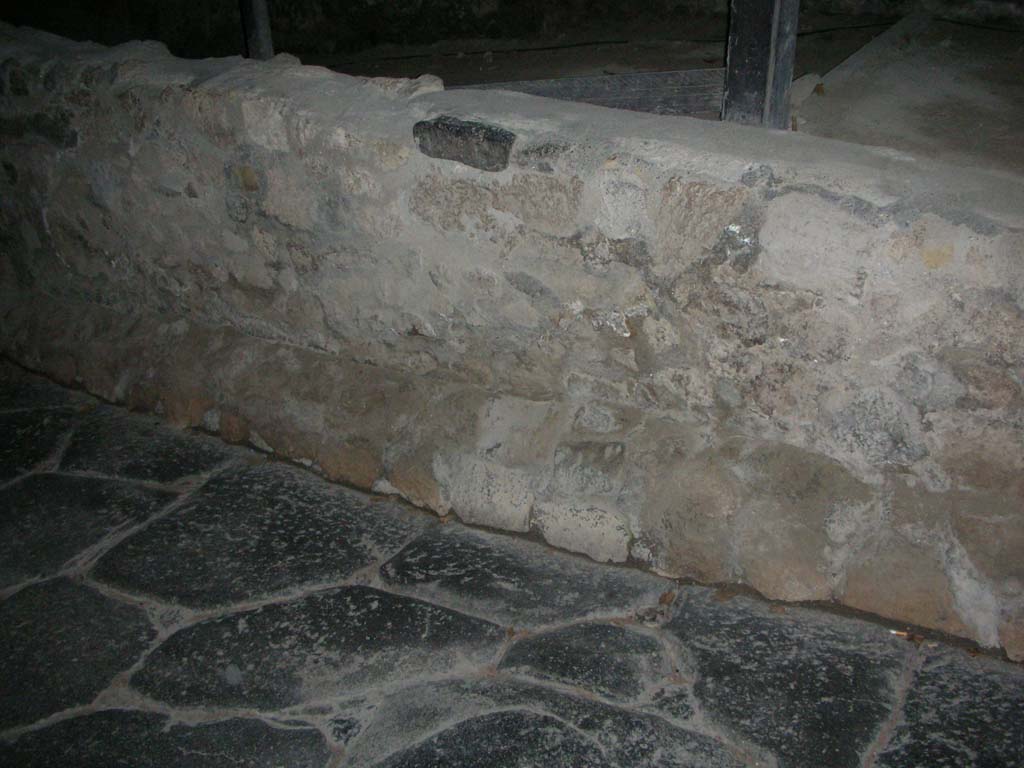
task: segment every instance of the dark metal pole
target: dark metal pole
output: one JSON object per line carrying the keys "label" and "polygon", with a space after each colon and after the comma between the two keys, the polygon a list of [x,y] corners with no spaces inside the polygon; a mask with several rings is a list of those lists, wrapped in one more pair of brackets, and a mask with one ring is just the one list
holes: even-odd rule
{"label": "dark metal pole", "polygon": [[722,116],[724,120],[782,129],[790,128],[790,90],[792,82],[799,12],[799,0],[730,0],[730,14],[725,97]]}
{"label": "dark metal pole", "polygon": [[240,4],[247,57],[264,60],[272,58],[274,54],[268,9],[266,0],[240,0]]}

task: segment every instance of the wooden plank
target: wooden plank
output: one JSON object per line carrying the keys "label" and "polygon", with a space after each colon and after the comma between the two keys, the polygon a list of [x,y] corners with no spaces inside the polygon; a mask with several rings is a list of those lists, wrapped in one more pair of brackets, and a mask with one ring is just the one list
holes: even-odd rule
{"label": "wooden plank", "polygon": [[799,11],[799,0],[730,0],[730,27],[728,43],[723,119],[735,122],[784,129],[789,129],[789,95],[792,79]]}
{"label": "wooden plank", "polygon": [[694,70],[574,77],[492,83],[457,87],[465,89],[505,90],[569,101],[588,103],[606,107],[668,115],[692,116],[717,119],[721,112],[725,70],[718,68]]}
{"label": "wooden plank", "polygon": [[266,0],[240,0],[246,56],[250,58],[266,60],[272,58],[274,54],[268,8]]}

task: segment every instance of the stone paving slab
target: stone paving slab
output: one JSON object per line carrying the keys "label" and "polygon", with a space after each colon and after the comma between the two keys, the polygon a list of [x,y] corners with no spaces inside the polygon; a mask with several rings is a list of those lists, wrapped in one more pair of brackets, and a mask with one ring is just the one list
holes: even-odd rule
{"label": "stone paving slab", "polygon": [[[722,741],[699,731],[672,725],[661,718],[521,682],[486,679],[474,679],[411,686],[391,694],[374,706],[373,719],[349,748],[349,766],[412,766],[435,765],[478,767],[519,765],[566,766],[583,765],[624,766],[669,766],[700,768],[731,768],[749,764],[746,755]],[[531,756],[520,762],[510,759],[522,734]],[[534,732],[549,725],[548,740]],[[494,726],[488,735],[483,733],[486,722]]]}
{"label": "stone paving slab", "polygon": [[897,703],[900,678],[910,661],[908,643],[896,639],[883,628],[863,622],[797,608],[777,606],[784,612],[773,612],[769,605],[740,595],[723,602],[713,589],[689,588],[680,593],[680,605],[665,629],[679,639],[695,658],[698,677],[694,692],[712,719],[778,756],[780,767],[817,765],[838,768],[858,766]]}
{"label": "stone paving slab", "polygon": [[961,766],[976,766],[980,768],[1000,768],[1010,766],[1024,766],[1024,668],[996,663],[984,658],[972,658],[959,651],[937,649],[927,652],[903,705],[901,722],[897,725],[885,749],[876,762],[877,768],[902,768],[906,766],[926,766],[930,768],[957,768]]}
{"label": "stone paving slab", "polygon": [[367,565],[387,558],[434,521],[425,515],[400,509],[392,502],[372,501],[369,497],[330,486],[310,474],[282,464],[232,467],[216,474],[180,508],[121,543],[100,561],[93,576],[129,592],[145,594],[185,606],[204,608],[264,598],[284,591],[341,581]]}
{"label": "stone paving slab", "polygon": [[386,583],[404,592],[459,608],[517,628],[538,626],[597,616],[629,615],[642,608],[657,605],[661,595],[672,583],[633,569],[600,565],[538,544],[448,524],[429,532],[413,542],[382,567],[381,574]]}
{"label": "stone paving slab", "polygon": [[368,587],[356,586],[322,591],[294,601],[269,605],[203,622],[177,632],[148,657],[143,668],[132,676],[131,686],[155,699],[175,705],[236,706],[272,710],[328,699],[414,677],[471,670],[484,664],[495,655],[506,633],[496,625],[411,598],[397,596]]}
{"label": "stone paving slab", "polygon": [[0,589],[31,579],[53,576],[74,558],[113,533],[144,521],[176,498],[176,494],[110,479],[45,473],[27,476],[0,490]]}
{"label": "stone paving slab", "polygon": [[20,411],[0,413],[0,433],[4,436],[0,444],[0,484],[34,469],[38,465],[51,457],[81,416],[76,410],[64,408]]}
{"label": "stone paving slab", "polygon": [[211,471],[231,457],[232,451],[216,440],[195,434],[186,434],[168,427],[155,418],[129,414],[110,406],[100,406],[90,413],[76,430],[63,456],[60,469],[67,472],[91,472],[103,475],[163,483],[171,483],[186,477]]}
{"label": "stone paving slab", "polygon": [[22,369],[10,363],[0,360],[0,411],[52,408],[80,405],[93,405],[95,401],[87,395],[64,388],[40,377],[29,375]]}
{"label": "stone paving slab", "polygon": [[619,626],[607,624],[580,624],[525,638],[512,646],[501,661],[498,669],[514,674],[524,674],[586,689],[591,692],[611,698],[637,699],[647,688],[664,682],[673,675],[674,669],[666,657],[662,643],[654,637]]}
{"label": "stone paving slab", "polygon": [[156,634],[141,609],[110,599],[89,588],[66,579],[58,579],[25,588],[0,603],[0,682],[0,731],[18,725],[25,725],[68,708],[87,704],[110,683],[117,674],[129,668],[141,655]]}
{"label": "stone paving slab", "polygon": [[25,735],[12,745],[0,745],[0,762],[11,768],[51,768],[55,766],[129,766],[135,768],[159,768],[165,766],[180,766],[184,768],[221,768],[226,765],[241,768],[323,768],[331,755],[321,733],[313,728],[287,728],[273,727],[261,721],[236,718],[224,721],[191,725],[172,723],[165,715],[125,710],[108,710],[63,721]]}

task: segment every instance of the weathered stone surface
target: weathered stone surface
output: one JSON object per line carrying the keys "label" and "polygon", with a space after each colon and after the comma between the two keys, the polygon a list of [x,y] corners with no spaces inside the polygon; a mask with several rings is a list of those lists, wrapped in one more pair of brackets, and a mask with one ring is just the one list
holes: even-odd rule
{"label": "weathered stone surface", "polygon": [[381,568],[381,575],[388,584],[412,594],[448,605],[464,606],[471,612],[508,625],[527,627],[593,616],[611,616],[631,614],[640,608],[656,605],[662,593],[671,588],[671,582],[628,569],[601,566],[536,545],[481,532],[445,526],[425,534],[410,544]]}
{"label": "weathered stone surface", "polygon": [[86,704],[110,684],[116,675],[131,666],[147,647],[155,633],[141,610],[106,598],[93,590],[63,578],[25,588],[0,604],[0,646],[5,650],[0,656],[0,729],[26,725],[67,708]]}
{"label": "weathered stone surface", "polygon": [[31,375],[7,362],[0,360],[0,411],[83,406],[91,405],[95,402],[92,398],[79,392],[75,392],[59,386],[43,378]]}
{"label": "weathered stone surface", "polygon": [[19,411],[0,414],[0,431],[6,436],[0,448],[0,482],[6,481],[31,470],[54,455],[79,418],[78,414],[70,409],[47,409],[43,410]]}
{"label": "weathered stone surface", "polygon": [[230,468],[215,475],[180,508],[119,544],[98,563],[93,576],[127,591],[155,596],[163,600],[192,607],[207,607],[251,600],[305,587],[337,583],[376,560],[386,559],[429,523],[427,518],[396,509],[392,503],[372,503],[362,494],[328,487],[306,473],[279,464]]}
{"label": "weathered stone surface", "polygon": [[581,624],[521,639],[510,648],[499,665],[499,670],[551,680],[613,698],[637,698],[651,684],[659,682],[673,674],[660,642],[653,637],[619,626],[607,624]]}
{"label": "weathered stone surface", "polygon": [[104,407],[98,409],[77,428],[62,458],[60,468],[65,471],[93,472],[110,476],[169,483],[197,474],[208,472],[225,462],[231,454],[219,443],[213,440],[188,438],[155,419],[128,419],[119,411]]}
{"label": "weathered stone surface", "polygon": [[960,650],[945,649],[927,652],[907,694],[901,717],[875,764],[882,768],[900,768],[911,765],[935,768],[1007,766],[1024,764],[1024,732],[1019,725],[1024,719],[1024,671],[1019,667],[981,658],[970,658]]}
{"label": "weathered stone surface", "polygon": [[25,733],[12,744],[0,746],[0,759],[8,766],[23,768],[62,765],[130,765],[139,768],[170,768],[175,765],[196,768],[218,768],[227,764],[251,768],[272,768],[285,765],[297,768],[323,768],[330,754],[322,736],[315,728],[275,727],[258,720],[236,718],[193,725],[172,723],[166,715],[128,710],[106,710],[63,721],[38,730]]}
{"label": "weathered stone surface", "polygon": [[33,578],[52,576],[73,559],[98,543],[106,536],[143,521],[176,498],[174,494],[102,478],[80,477],[55,474],[34,474],[0,490],[0,570],[0,589]]}
{"label": "weathered stone surface", "polygon": [[512,147],[515,141],[515,134],[498,126],[477,122],[461,120],[450,116],[441,116],[428,121],[417,122],[413,128],[413,136],[421,152],[432,158],[456,161],[474,168],[487,171],[500,171],[507,168]]}
{"label": "weathered stone surface", "polygon": [[213,705],[276,709],[333,698],[419,676],[451,672],[466,666],[480,666],[496,652],[504,633],[497,625],[423,602],[365,587],[346,587],[313,593],[307,597],[205,621],[177,632],[148,657],[143,668],[132,676],[132,686],[156,699],[175,705]]}
{"label": "weathered stone surface", "polygon": [[[794,133],[749,136],[726,125],[690,123],[491,92],[436,91],[437,82],[367,82],[289,61],[181,60],[145,43],[110,50],[7,26],[0,33],[4,116],[14,139],[0,146],[0,223],[7,259],[0,261],[0,353],[85,391],[319,467],[330,478],[391,493],[483,525],[545,535],[553,543],[617,560],[623,552],[559,525],[540,526],[544,513],[563,505],[615,514],[628,524],[630,560],[667,574],[748,583],[774,597],[855,600],[861,608],[948,629],[1019,655],[1021,585],[1010,563],[1024,562],[1017,516],[995,511],[1024,499],[1022,244],[1024,181],[1011,175],[945,166]],[[924,575],[897,600],[859,581],[868,551],[895,540],[909,541],[907,571]],[[892,504],[900,483],[930,514],[908,529]],[[488,403],[525,428],[490,431]],[[117,466],[146,461],[147,445],[133,444]],[[578,531],[609,518],[577,515]],[[972,497],[954,519],[948,509]]]}
{"label": "weathered stone surface", "polygon": [[545,541],[554,546],[585,554],[598,562],[624,562],[628,559],[632,535],[628,523],[619,514],[597,507],[563,503],[541,503],[534,506],[531,517],[532,527],[542,535]]}
{"label": "weathered stone surface", "polygon": [[861,758],[896,705],[898,680],[908,660],[906,644],[899,644],[884,629],[858,621],[792,609],[780,614],[770,611],[768,606],[740,596],[719,603],[713,590],[692,588],[681,591],[678,610],[666,626],[694,656],[699,678],[694,692],[710,718],[776,755],[781,766],[829,765],[837,768],[861,766]]}
{"label": "weathered stone surface", "polygon": [[[521,683],[481,679],[414,686],[385,698],[376,708],[375,717],[352,746],[348,758],[353,766],[375,765],[388,755],[386,765],[409,766],[446,764],[455,766],[510,765],[599,765],[616,766],[669,765],[684,768],[723,768],[747,764],[734,746],[700,732],[679,727],[655,717]],[[532,759],[517,759],[519,745]]]}

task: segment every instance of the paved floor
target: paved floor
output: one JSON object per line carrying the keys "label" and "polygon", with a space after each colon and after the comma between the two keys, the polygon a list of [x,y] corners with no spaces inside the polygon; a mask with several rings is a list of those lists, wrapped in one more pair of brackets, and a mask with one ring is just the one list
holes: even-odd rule
{"label": "paved floor", "polygon": [[873,623],[670,582],[638,571],[598,565],[527,541],[444,523],[394,502],[334,487],[303,471],[94,401],[0,367],[0,749],[3,766],[666,766],[951,767],[1024,765],[1024,669],[930,641],[912,643]]}

